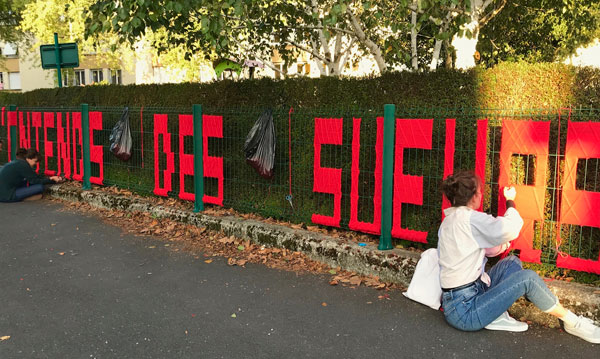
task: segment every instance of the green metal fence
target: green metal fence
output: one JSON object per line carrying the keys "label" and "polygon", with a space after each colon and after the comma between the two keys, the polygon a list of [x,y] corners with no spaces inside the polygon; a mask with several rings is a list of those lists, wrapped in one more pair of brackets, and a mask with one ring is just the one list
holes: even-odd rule
{"label": "green metal fence", "polygon": [[[475,169],[479,120],[487,119],[484,178],[484,211],[497,215],[498,207],[502,123],[507,120],[548,122],[550,127],[543,219],[534,221],[533,249],[540,250],[542,263],[555,264],[558,256],[567,255],[593,261],[599,261],[600,245],[600,228],[562,223],[558,229],[561,188],[568,120],[576,122],[599,122],[600,111],[595,109],[531,110],[507,110],[460,108],[396,108],[392,107],[367,109],[306,109],[274,108],[273,115],[277,140],[274,175],[271,179],[262,178],[246,162],[243,149],[247,134],[264,109],[260,108],[216,108],[204,106],[197,108],[196,121],[200,114],[222,116],[222,137],[207,137],[207,156],[223,159],[223,206],[246,212],[310,225],[314,214],[333,216],[335,212],[335,194],[315,192],[315,142],[322,142],[315,133],[316,119],[323,118],[328,126],[341,118],[341,144],[321,144],[320,164],[322,168],[341,170],[340,228],[352,228],[353,212],[355,221],[383,223],[382,249],[390,248],[389,233],[392,223],[391,214],[393,178],[385,176],[378,183],[376,172],[378,156],[393,162],[396,134],[389,126],[399,124],[392,119],[432,119],[430,148],[406,148],[401,155],[403,164],[401,174],[422,177],[422,204],[401,203],[401,227],[426,233],[426,246],[435,246],[437,242],[437,229],[441,221],[442,197],[439,186],[443,178],[447,151],[447,119],[454,119],[454,169]],[[195,176],[187,173],[180,184],[181,155],[199,153],[201,141],[195,143],[193,135],[180,136],[180,115],[194,116],[193,108],[142,108],[131,106],[128,110],[134,150],[131,159],[125,163],[111,154],[109,140],[110,132],[123,113],[123,108],[89,107],[89,113],[102,112],[102,129],[93,131],[90,142],[103,147],[103,185],[113,185],[146,194],[153,194],[156,186],[165,187],[165,179],[154,172],[168,169],[169,156],[164,150],[168,135],[154,136],[155,115],[166,115],[170,143],[167,152],[172,151],[174,168],[171,178],[172,187],[167,196],[179,197],[181,190],[192,194],[200,188],[208,196],[219,196],[219,179],[207,176],[199,183],[194,182]],[[24,130],[33,147],[39,143],[40,153],[54,147],[55,155],[42,163],[40,171],[59,167],[56,151],[59,133],[57,115],[61,114],[64,127],[74,120],[72,113],[82,113],[82,107],[74,108],[19,108],[17,113],[27,119],[37,112],[55,114],[55,128],[35,128],[26,124],[18,129],[20,137]],[[519,185],[533,185],[538,158],[525,154],[512,154],[510,167],[511,183]],[[600,192],[597,158],[580,159],[577,168],[577,190]],[[0,163],[6,162],[10,127],[7,120],[8,106],[6,106],[0,137],[4,142],[4,149],[0,154]],[[84,158],[82,148],[69,143],[72,161]],[[378,119],[381,133],[386,125],[381,152],[377,152]],[[90,176],[100,177],[100,166],[92,160]],[[385,184],[381,205],[374,205],[375,195]],[[383,170],[393,171],[389,162],[383,161]],[[39,142],[35,141],[36,131],[42,134]],[[202,210],[202,201],[197,202],[196,210]],[[391,121],[383,122],[384,112]]]}

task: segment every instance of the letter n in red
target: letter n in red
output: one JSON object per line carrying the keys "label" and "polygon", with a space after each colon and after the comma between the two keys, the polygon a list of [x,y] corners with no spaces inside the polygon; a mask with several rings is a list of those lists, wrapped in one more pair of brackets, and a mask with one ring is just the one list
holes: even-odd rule
{"label": "letter n in red", "polygon": [[340,118],[315,118],[314,147],[314,169],[313,173],[314,179],[313,192],[329,193],[334,195],[334,201],[333,216],[326,216],[318,214],[313,214],[311,219],[313,223],[331,226],[339,227],[341,216],[341,183],[342,169],[326,168],[321,167],[321,146],[324,144],[342,145],[343,120]]}
{"label": "letter n in red", "polygon": [[[503,215],[506,210],[506,200],[503,194],[502,188],[513,184],[518,194],[515,200],[516,206],[524,221],[524,226],[519,237],[512,244],[512,249],[520,249],[520,259],[527,262],[540,263],[541,250],[533,249],[534,221],[543,221],[547,163],[548,159],[548,147],[550,122],[514,120],[504,120],[502,126],[502,136],[500,156],[500,170],[498,182],[499,189],[498,210],[498,215]],[[534,185],[517,185],[510,183],[511,173],[511,158],[514,153],[535,155],[536,159]]]}
{"label": "letter n in red", "polygon": [[51,176],[56,175],[57,171],[49,169],[48,164],[48,160],[50,157],[54,157],[54,142],[48,140],[48,128],[55,128],[54,113],[52,112],[44,112],[44,120],[43,124],[44,128],[44,157],[45,161],[44,164],[45,168],[44,173],[47,176]]}
{"label": "letter n in red", "polygon": [[185,191],[185,175],[194,175],[194,155],[185,153],[184,138],[186,136],[193,136],[193,116],[180,114],[179,117],[179,186],[180,189],[179,194],[179,198],[186,200],[195,201],[195,193],[190,193]]}
{"label": "letter n in red", "polygon": [[70,142],[69,129],[70,129],[69,122],[69,112],[65,113],[64,123],[65,125],[63,127],[63,118],[62,113],[57,113],[57,134],[58,168],[60,173],[64,174],[66,178],[71,178],[71,157],[69,149]]}
{"label": "letter n in red", "polygon": [[362,222],[358,220],[358,211],[359,193],[358,193],[360,169],[359,165],[360,159],[360,140],[361,118],[353,118],[352,166],[351,179],[351,207],[350,220],[348,225],[350,229],[373,234],[381,234],[381,198],[382,182],[383,122],[383,117],[377,117],[377,128],[375,150],[374,190],[373,197],[373,222]]}
{"label": "letter n in red", "polygon": [[401,207],[402,203],[406,203],[422,205],[423,201],[423,180],[421,176],[407,175],[403,174],[403,160],[405,148],[414,148],[431,149],[432,143],[432,137],[433,119],[396,119],[396,126],[395,165],[394,171],[393,220],[391,235],[394,237],[423,243],[427,243],[427,232],[401,228]]}
{"label": "letter n in red", "polygon": [[[154,161],[155,183],[154,194],[161,196],[168,196],[168,192],[172,190],[172,175],[174,172],[174,154],[171,148],[171,135],[168,131],[168,115],[164,114],[154,114]],[[161,134],[163,138],[163,147],[162,151],[166,156],[166,169],[162,171],[162,174],[164,182],[162,188],[160,184],[159,149],[159,137]]]}
{"label": "letter n in red", "polygon": [[[577,162],[581,158],[600,158],[600,123],[594,122],[581,122],[577,123],[569,121],[564,164],[565,168],[560,215],[561,223],[595,227],[600,227],[600,193],[576,189]],[[565,257],[558,255],[556,260],[559,267],[600,274],[600,253],[598,253],[598,260],[591,260],[573,257],[569,255]],[[599,248],[590,244],[594,248]]]}
{"label": "letter n in red", "polygon": [[223,138],[223,120],[222,116],[208,115],[203,115],[203,164],[204,177],[216,178],[218,181],[218,192],[217,196],[209,196],[204,193],[203,200],[204,203],[210,203],[223,206],[223,185],[224,181],[223,166],[223,158],[221,157],[209,156],[208,137]]}

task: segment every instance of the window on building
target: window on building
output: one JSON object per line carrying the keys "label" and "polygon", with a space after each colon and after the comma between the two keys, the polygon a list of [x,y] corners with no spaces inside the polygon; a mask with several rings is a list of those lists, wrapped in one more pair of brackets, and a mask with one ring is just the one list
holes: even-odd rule
{"label": "window on building", "polygon": [[91,75],[92,83],[95,83],[103,81],[103,70],[101,69],[92,69],[91,71]]}
{"label": "window on building", "polygon": [[82,86],[86,84],[85,77],[85,71],[83,70],[77,70],[75,71],[74,72],[74,85],[78,86]]}
{"label": "window on building", "polygon": [[65,72],[62,72],[62,85],[65,87],[69,87],[67,86],[73,85],[68,81],[72,78],[71,77],[67,71],[63,71]]}
{"label": "window on building", "polygon": [[111,84],[116,84],[121,85],[122,83],[122,70],[118,69],[112,69],[110,70],[111,76]]}
{"label": "window on building", "polygon": [[306,74],[306,75],[310,74],[310,64],[308,63],[301,63],[297,65],[297,73],[300,74]]}
{"label": "window on building", "polygon": [[5,86],[4,88],[4,73],[2,72],[0,72],[0,90],[4,90]]}
{"label": "window on building", "polygon": [[282,73],[280,72],[285,72],[283,63],[278,63],[280,64],[275,64],[275,68],[276,68],[280,71],[275,71],[275,78],[277,79],[281,79],[282,77]]}
{"label": "window on building", "polygon": [[21,87],[21,83],[20,74],[19,72],[13,72],[9,73],[9,79],[8,77],[10,89],[15,89],[15,90],[19,89],[20,91]]}

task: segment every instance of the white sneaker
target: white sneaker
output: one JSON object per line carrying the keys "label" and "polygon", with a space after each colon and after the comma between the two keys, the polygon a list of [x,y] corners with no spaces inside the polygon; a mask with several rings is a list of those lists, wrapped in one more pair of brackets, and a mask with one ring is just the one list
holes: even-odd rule
{"label": "white sneaker", "polygon": [[511,317],[508,313],[509,312],[505,312],[501,315],[491,323],[486,326],[485,325],[485,329],[492,330],[504,331],[515,332],[525,332],[528,328],[528,324],[523,322],[518,321]]}
{"label": "white sneaker", "polygon": [[582,316],[578,316],[579,320],[575,325],[571,326],[564,322],[564,327],[565,331],[571,334],[579,337],[589,342],[593,343],[600,344],[600,328],[594,324],[595,323],[591,320]]}

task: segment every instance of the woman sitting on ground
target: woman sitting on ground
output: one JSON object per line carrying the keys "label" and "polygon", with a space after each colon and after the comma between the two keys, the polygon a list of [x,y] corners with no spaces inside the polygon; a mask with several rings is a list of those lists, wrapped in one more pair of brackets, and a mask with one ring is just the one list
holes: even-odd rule
{"label": "woman sitting on ground", "polygon": [[[0,202],[16,202],[26,200],[32,200],[41,199],[45,184],[50,184],[62,182],[63,178],[59,176],[46,177],[37,175],[33,169],[40,160],[41,156],[36,149],[28,149],[25,154],[23,159],[17,158],[3,166],[0,172]],[[29,186],[25,185],[29,182]]]}
{"label": "woman sitting on ground", "polygon": [[517,299],[524,296],[541,310],[555,316],[563,321],[565,330],[571,334],[593,343],[600,343],[600,329],[590,320],[565,309],[539,276],[533,270],[524,270],[519,259],[514,256],[509,256],[501,260],[490,269],[489,274],[485,272],[486,252],[495,252],[517,237],[523,225],[523,221],[515,207],[514,200],[516,193],[514,188],[505,188],[504,193],[507,203],[507,210],[503,217],[496,217],[477,211],[482,201],[482,181],[471,172],[460,172],[448,177],[442,184],[442,190],[453,206],[445,210],[445,217],[439,229],[440,282],[443,290],[442,304],[446,321],[455,328],[466,331],[475,331],[484,328],[495,330],[522,331],[527,330],[527,325],[510,318],[506,312]]}

